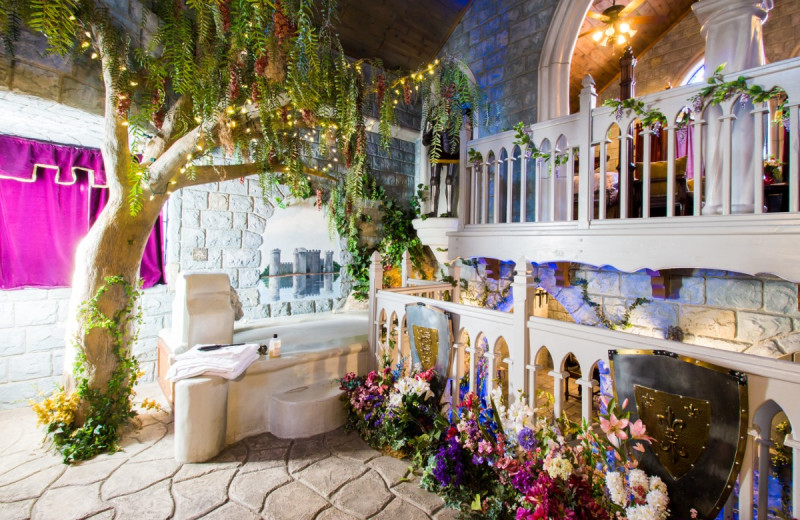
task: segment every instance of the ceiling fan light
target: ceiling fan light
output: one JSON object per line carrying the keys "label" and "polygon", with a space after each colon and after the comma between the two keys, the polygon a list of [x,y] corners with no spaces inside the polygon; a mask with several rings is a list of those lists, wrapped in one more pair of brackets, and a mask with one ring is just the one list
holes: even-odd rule
{"label": "ceiling fan light", "polygon": [[619,28],[622,33],[629,33],[631,30],[631,28],[629,24],[625,22],[624,22],[620,24]]}
{"label": "ceiling fan light", "polygon": [[617,38],[617,43],[620,45],[626,44],[627,40],[624,34],[619,34]]}
{"label": "ceiling fan light", "polygon": [[603,32],[601,31],[595,31],[597,32],[593,33],[592,38],[595,42],[599,42],[603,36]]}
{"label": "ceiling fan light", "polygon": [[605,31],[605,34],[608,36],[613,36],[615,32],[615,28],[613,26],[609,26]]}

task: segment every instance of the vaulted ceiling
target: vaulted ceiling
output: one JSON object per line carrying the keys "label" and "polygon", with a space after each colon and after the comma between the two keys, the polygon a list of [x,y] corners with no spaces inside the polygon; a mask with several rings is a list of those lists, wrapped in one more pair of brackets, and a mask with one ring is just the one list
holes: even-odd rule
{"label": "vaulted ceiling", "polygon": [[388,68],[399,68],[414,69],[430,61],[439,51],[461,18],[471,0],[430,0],[420,1],[398,0],[339,0],[339,21],[337,26],[342,44],[347,54],[357,57],[380,57]]}
{"label": "vaulted ceiling", "polygon": [[[591,17],[586,17],[581,32],[583,36],[579,37],[572,58],[570,82],[571,113],[577,111],[577,101],[583,77],[588,73],[594,78],[598,92],[602,91],[611,83],[619,80],[618,76],[620,71],[619,59],[624,49],[616,46],[603,46],[592,39],[592,33],[606,27],[604,23]],[[631,43],[635,56],[641,56],[677,23],[691,11],[691,5],[697,0],[646,0],[641,3],[637,0],[633,0],[640,4],[629,14],[633,16],[645,16],[659,18],[654,22],[634,25],[633,27],[637,32],[632,38]],[[595,0],[590,10],[600,14],[613,4],[613,0]],[[616,0],[616,4],[628,6],[632,0]]]}

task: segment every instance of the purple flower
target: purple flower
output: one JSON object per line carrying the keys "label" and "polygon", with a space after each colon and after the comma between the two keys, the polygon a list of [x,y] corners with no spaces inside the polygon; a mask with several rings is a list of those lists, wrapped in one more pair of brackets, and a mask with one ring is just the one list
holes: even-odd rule
{"label": "purple flower", "polygon": [[656,137],[659,137],[660,135],[662,123],[659,121],[657,121],[653,123],[652,127],[651,127],[653,132]]}
{"label": "purple flower", "polygon": [[526,149],[525,154],[525,159],[527,160],[531,158],[532,154],[532,150],[528,149]]}
{"label": "purple flower", "polygon": [[702,110],[704,101],[702,97],[698,95],[692,98],[692,110],[695,112],[699,112]]}
{"label": "purple flower", "polygon": [[459,486],[463,483],[464,477],[463,450],[459,444],[457,437],[452,437],[448,442],[440,448],[436,456],[436,466],[433,471],[434,476],[443,488],[451,484],[454,486]]}
{"label": "purple flower", "polygon": [[619,104],[616,109],[615,113],[615,117],[617,121],[621,121],[623,113],[623,108],[621,104]]}
{"label": "purple flower", "polygon": [[750,99],[750,97],[747,93],[743,93],[740,97],[739,101],[742,107],[743,107],[747,104]]}
{"label": "purple flower", "polygon": [[790,125],[791,127],[790,119],[788,116],[788,114],[786,114],[782,121],[784,128],[787,132],[790,131]]}
{"label": "purple flower", "polygon": [[526,450],[530,451],[534,449],[536,444],[536,441],[534,433],[531,429],[526,427],[521,429],[518,435],[518,440],[520,447]]}

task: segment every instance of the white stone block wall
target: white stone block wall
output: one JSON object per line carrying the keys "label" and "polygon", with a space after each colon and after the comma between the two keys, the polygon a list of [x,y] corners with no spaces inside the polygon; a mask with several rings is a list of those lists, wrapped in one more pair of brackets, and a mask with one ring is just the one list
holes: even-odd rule
{"label": "white stone block wall", "polygon": [[[730,272],[700,269],[687,270],[678,279],[679,286],[676,297],[664,300],[653,298],[650,277],[643,273],[628,274],[612,270],[581,266],[571,272],[571,280],[586,279],[589,297],[592,301],[603,305],[608,316],[618,321],[638,296],[647,298],[649,302],[632,311],[630,332],[655,337],[666,337],[670,327],[679,328],[684,335],[683,342],[769,357],[778,357],[800,351],[800,312],[798,308],[798,285],[770,276],[752,277]],[[562,288],[556,286],[552,268],[541,267],[536,270],[541,284],[560,304],[551,304],[550,318],[573,321],[588,324],[597,324],[597,318],[594,309],[583,301],[581,286]]]}
{"label": "white stone block wall", "polygon": [[[0,291],[0,409],[25,406],[29,399],[37,398],[40,392],[47,393],[60,384],[64,366],[65,325],[71,288],[53,289],[28,289],[9,291]],[[145,290],[141,302],[145,318],[140,329],[138,342],[134,345],[134,352],[144,373],[141,382],[152,382],[155,369],[157,332],[168,324],[173,295],[164,284]]]}

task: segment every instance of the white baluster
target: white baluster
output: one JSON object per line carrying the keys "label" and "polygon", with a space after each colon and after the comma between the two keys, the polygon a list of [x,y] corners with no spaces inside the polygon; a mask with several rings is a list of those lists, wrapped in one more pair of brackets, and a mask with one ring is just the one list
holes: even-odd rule
{"label": "white baluster", "polygon": [[800,157],[797,156],[800,151],[800,134],[798,122],[799,116],[798,109],[798,105],[795,104],[790,107],[790,121],[789,144],[788,142],[790,158],[789,163],[790,167],[789,178],[790,182],[789,187],[789,212],[795,212],[800,211]]}
{"label": "white baluster", "polygon": [[643,136],[643,166],[641,174],[642,188],[642,218],[650,218],[650,204],[651,182],[651,137],[654,133],[650,128],[646,128],[639,134]]}
{"label": "white baluster", "polygon": [[696,121],[689,125],[693,128],[693,155],[692,159],[693,165],[693,216],[700,216],[702,212],[703,184],[703,162],[702,164],[703,152],[702,132],[705,121],[701,119],[702,113],[695,114]]}
{"label": "white baluster", "polygon": [[574,221],[574,159],[575,147],[568,147],[568,154],[566,172],[566,221]]}
{"label": "white baluster", "polygon": [[667,141],[667,198],[666,217],[673,217],[675,213],[675,194],[676,190],[675,185],[675,126],[671,124],[661,131],[666,131]]}
{"label": "white baluster", "polygon": [[[760,156],[763,144],[764,134],[764,114],[769,112],[769,105],[763,102],[758,104],[751,113],[754,119],[753,136],[754,134],[754,149],[758,158]],[[753,161],[754,211],[757,215],[763,212],[764,200],[764,187],[763,180],[764,172],[763,161],[759,160]]]}
{"label": "white baluster", "polygon": [[722,177],[722,215],[729,215],[731,212],[731,192],[732,170],[731,158],[732,138],[732,131],[733,121],[737,118],[732,112],[719,118],[722,122],[722,169],[721,173]]}
{"label": "white baluster", "polygon": [[620,154],[619,173],[619,197],[620,219],[624,219],[629,218],[629,212],[630,212],[628,195],[630,187],[629,184],[629,178],[628,165],[629,161],[628,154],[628,146],[629,135],[627,129],[620,128],[619,145]]}
{"label": "white baluster", "polygon": [[793,513],[796,517],[800,511],[800,441],[797,437],[798,434],[794,433],[793,432],[792,437],[787,437],[784,441],[784,446],[792,449],[792,487],[791,502],[793,505]]}
{"label": "white baluster", "polygon": [[521,161],[520,192],[520,222],[526,222],[527,218],[527,165],[528,161],[524,159],[525,155],[521,152],[519,159]]}
{"label": "white baluster", "polygon": [[484,224],[488,223],[488,200],[489,196],[488,189],[488,181],[489,173],[488,163],[482,164],[482,172],[481,179],[482,183],[481,198],[481,223]]}
{"label": "white baluster", "polygon": [[[607,196],[606,191],[607,163],[607,145],[609,144],[609,140],[605,138],[600,143],[599,165],[600,167],[598,194],[599,204],[598,213],[598,217],[601,221],[606,219]],[[590,192],[589,202],[593,207],[593,192]],[[594,177],[592,173],[590,173],[590,177]]]}
{"label": "white baluster", "polygon": [[554,417],[560,417],[563,411],[564,393],[564,380],[570,375],[565,371],[558,371],[554,370],[547,373],[553,377],[554,410]]}
{"label": "white baluster", "polygon": [[513,164],[514,158],[510,156],[506,160],[505,166],[507,189],[506,198],[506,223],[513,223]]}

